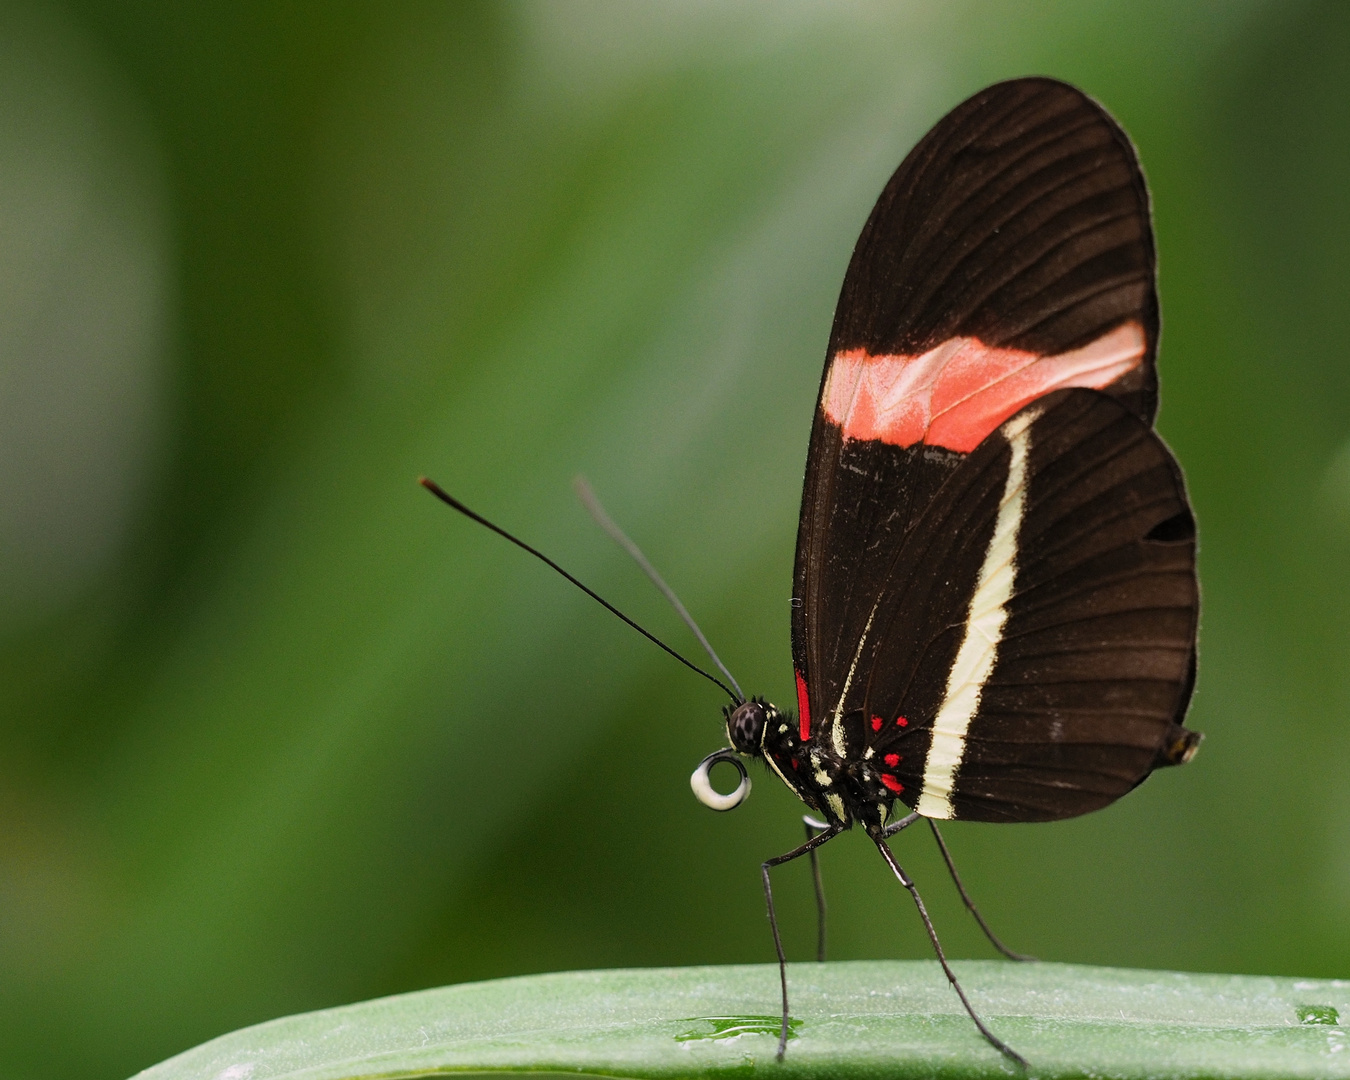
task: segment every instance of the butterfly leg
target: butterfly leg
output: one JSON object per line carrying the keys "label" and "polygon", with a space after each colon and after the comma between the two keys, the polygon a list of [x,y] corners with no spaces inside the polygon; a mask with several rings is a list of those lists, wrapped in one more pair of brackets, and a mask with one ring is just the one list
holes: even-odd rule
{"label": "butterfly leg", "polygon": [[785,854],[765,861],[762,865],[762,879],[768,913],[779,965],[782,1007],[782,1022],[776,1056],[779,1061],[783,1059],[787,1042],[789,1013],[786,971],[786,959],[776,918],[769,875],[772,868],[814,851],[819,847],[842,832],[843,826],[836,824],[827,826],[825,830],[812,837],[805,843]]}
{"label": "butterfly leg", "polygon": [[[818,923],[817,961],[823,963],[826,958],[826,924],[827,908],[818,858],[817,849],[813,848],[810,851],[810,859],[817,905]],[[803,818],[808,842],[820,832],[828,830],[829,826],[805,814]]]}
{"label": "butterfly leg", "polygon": [[965,905],[975,919],[989,941],[998,951],[1011,960],[1023,962],[1036,962],[1036,957],[1016,952],[1007,947],[991,930],[966,891],[954,865],[948,849],[935,821],[931,819],[927,819],[953,881]]}
{"label": "butterfly leg", "polygon": [[913,811],[901,820],[884,827],[882,831],[882,837],[888,838],[897,834],[918,820],[920,816],[917,811]]}
{"label": "butterfly leg", "polygon": [[948,963],[933,925],[915,885],[895,859],[879,829],[870,836],[899,882],[909,892],[915,903],[939,962],[949,981],[978,1030],[990,1044],[1008,1058],[1024,1069],[1029,1067],[1025,1059],[992,1033],[975,1011]]}

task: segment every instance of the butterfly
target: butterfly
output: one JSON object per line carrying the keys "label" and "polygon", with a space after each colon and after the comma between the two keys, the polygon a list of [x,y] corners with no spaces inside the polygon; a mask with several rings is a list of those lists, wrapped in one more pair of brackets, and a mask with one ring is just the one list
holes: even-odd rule
{"label": "butterfly", "polygon": [[[1201,737],[1182,725],[1195,680],[1199,601],[1194,520],[1178,463],[1156,432],[1158,309],[1149,195],[1130,140],[1100,105],[1070,85],[1046,78],[1022,78],[988,87],[955,108],[918,143],[887,183],[857,242],[838,301],[809,444],[795,565],[791,634],[797,693],[796,716],[755,698],[725,710],[729,750],[705,758],[692,779],[696,794],[716,810],[738,805],[750,785],[740,758],[761,759],[815,814],[807,843],[764,864],[764,887],[773,917],[769,871],[859,826],[916,902],[943,967],[981,1033],[1004,1054],[1022,1060],[978,1018],[948,965],[916,889],[886,840],[919,819],[950,820],[1025,822],[1059,820],[1102,808],[1137,786],[1156,768],[1189,761]],[[742,784],[728,797],[710,788],[707,770],[725,759],[741,768]],[[780,1057],[786,1044],[787,965],[775,921],[784,1013]]]}
{"label": "butterfly", "polygon": [[[809,443],[793,583],[791,639],[797,696],[795,713],[746,696],[667,585],[584,487],[590,511],[668,596],[728,682],[690,662],[531,546],[472,511],[424,477],[422,483],[449,505],[539,558],[732,698],[724,713],[728,746],[704,758],[690,779],[696,797],[716,811],[740,806],[751,790],[746,761],[761,760],[809,809],[806,843],[762,864],[762,879],[779,966],[782,1015],[777,1054],[783,1059],[790,1030],[786,958],[774,911],[770,870],[805,855],[814,863],[821,918],[818,958],[824,954],[824,906],[816,855],[821,846],[858,826],[912,897],[946,976],[982,1036],[1009,1059],[1027,1065],[978,1015],[949,965],[917,888],[888,846],[891,836],[926,819],[963,898],[996,948],[1018,960],[988,929],[958,878],[937,821],[1034,822],[1068,818],[1105,807],[1141,783],[1154,769],[1190,761],[1202,737],[1182,725],[1195,681],[1199,601],[1195,525],[1179,464],[1155,431],[1159,320],[1149,194],[1130,139],[1100,105],[1067,83],[1032,76],[989,86],[949,112],[910,152],[886,185],[856,244],[835,314]],[[721,761],[735,766],[741,782],[727,795],[713,788],[709,772]]]}

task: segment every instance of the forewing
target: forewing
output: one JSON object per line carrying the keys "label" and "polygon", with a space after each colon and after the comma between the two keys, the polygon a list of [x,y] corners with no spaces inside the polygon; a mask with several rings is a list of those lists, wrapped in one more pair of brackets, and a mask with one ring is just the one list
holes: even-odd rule
{"label": "forewing", "polygon": [[1158,324],[1148,191],[1128,136],[1097,103],[1067,84],[1044,78],[1024,78],[990,86],[955,108],[918,143],[889,180],[860,235],[843,284],[830,341],[830,355],[862,348],[871,356],[921,354],[952,338],[974,337],[987,346],[1050,357],[1079,349],[1126,322],[1139,321],[1146,340],[1147,401],[1127,402],[1143,418],[1152,422],[1154,409],[1152,363]]}
{"label": "forewing", "polygon": [[794,575],[793,645],[801,713],[817,726],[839,701],[867,621],[902,543],[962,462],[997,428],[1028,403],[1064,387],[1090,387],[1113,397],[1147,424],[1152,420],[1156,398],[1153,360],[1158,330],[1147,190],[1128,139],[1102,109],[1072,86],[1037,77],[997,84],[957,107],[918,144],[891,178],[863,230],[843,284],[811,436]]}

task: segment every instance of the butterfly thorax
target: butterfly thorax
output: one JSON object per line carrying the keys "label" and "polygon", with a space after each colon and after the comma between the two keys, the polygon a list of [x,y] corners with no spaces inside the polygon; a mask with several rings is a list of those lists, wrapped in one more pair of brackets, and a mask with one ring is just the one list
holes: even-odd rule
{"label": "butterfly thorax", "polygon": [[727,711],[727,732],[734,748],[742,754],[763,759],[787,786],[809,807],[833,823],[849,827],[855,822],[878,826],[885,821],[893,801],[868,763],[843,757],[811,738],[803,739],[795,717],[760,699],[753,699]]}

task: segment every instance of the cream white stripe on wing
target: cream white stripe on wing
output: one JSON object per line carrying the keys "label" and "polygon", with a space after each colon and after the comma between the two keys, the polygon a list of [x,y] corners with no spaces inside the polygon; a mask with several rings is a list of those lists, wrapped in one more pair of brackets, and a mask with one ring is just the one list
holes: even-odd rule
{"label": "cream white stripe on wing", "polygon": [[880,603],[879,597],[872,609],[857,646],[854,659],[832,715],[831,732],[831,741],[836,754],[843,758],[847,752],[842,723],[842,717],[844,702],[847,697],[872,625]]}
{"label": "cream white stripe on wing", "polygon": [[928,818],[949,819],[955,814],[951,799],[955,777],[964,756],[966,733],[977,712],[984,683],[993,670],[1008,614],[1006,607],[1014,588],[1019,534],[1025,510],[1027,460],[1030,447],[1030,427],[1041,412],[1029,408],[1004,424],[1002,430],[1010,445],[1010,460],[1003,494],[989,546],[983,560],[965,624],[965,633],[949,675],[944,698],[935,719],[917,811]]}

